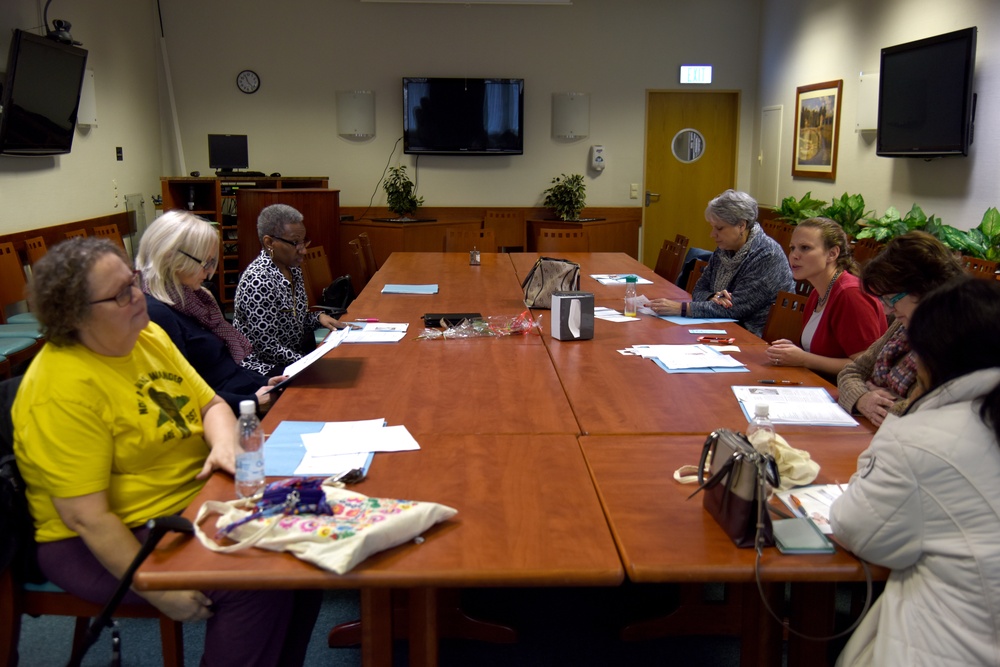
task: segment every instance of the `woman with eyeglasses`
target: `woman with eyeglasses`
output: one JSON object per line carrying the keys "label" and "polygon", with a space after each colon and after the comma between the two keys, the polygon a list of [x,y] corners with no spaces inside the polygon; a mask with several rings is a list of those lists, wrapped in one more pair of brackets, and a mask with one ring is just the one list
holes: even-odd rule
{"label": "woman with eyeglasses", "polygon": [[1000,328],[1000,282],[965,275],[921,296],[921,303],[907,319],[909,341],[915,356],[919,391],[902,417],[888,416],[859,460],[857,469],[843,493],[831,506],[831,527],[839,542],[859,557],[891,569],[885,589],[851,637],[836,663],[839,667],[885,666],[1000,665],[1000,629],[998,605],[1000,598],[1000,425]]}
{"label": "woman with eyeglasses", "polygon": [[260,411],[267,410],[272,400],[271,387],[281,381],[282,377],[270,378],[242,366],[241,362],[252,352],[250,341],[226,320],[214,296],[202,284],[214,275],[219,258],[219,233],[213,225],[186,211],[169,211],[154,221],[143,235],[135,262],[142,275],[148,313],[151,320],[161,326],[199,374],[238,415],[241,400],[255,400]]}
{"label": "woman with eyeglasses", "polygon": [[[53,247],[33,268],[28,298],[48,340],[25,373],[11,411],[14,428],[14,450],[34,522],[39,568],[50,581],[76,596],[100,605],[108,600],[147,535],[146,521],[184,511],[215,469],[233,473],[237,420],[228,406],[196,372],[160,327],[150,322],[138,279],[121,250],[103,238],[72,238]],[[301,664],[321,598],[291,591],[226,591],[174,590],[127,592],[123,603],[150,604],[175,621],[208,620],[202,665],[274,665]]]}
{"label": "woman with eyeglasses", "polygon": [[901,414],[905,411],[916,388],[916,363],[907,334],[907,325],[922,296],[951,279],[963,274],[964,268],[950,250],[927,232],[913,231],[890,240],[883,251],[865,265],[861,278],[865,290],[880,299],[887,316],[894,316],[894,321],[883,336],[876,341],[861,355],[848,364],[838,375],[839,403],[845,410],[858,412],[869,419],[875,426],[880,426],[888,413]]}
{"label": "woman with eyeglasses", "polygon": [[257,229],[262,251],[242,273],[236,292],[233,323],[252,343],[254,351],[241,362],[247,368],[268,376],[277,373],[309,352],[315,344],[313,332],[322,326],[331,329],[344,327],[339,321],[326,314],[309,311],[304,279],[301,265],[310,242],[307,237],[302,214],[293,207],[283,204],[274,204],[264,208],[258,216]]}

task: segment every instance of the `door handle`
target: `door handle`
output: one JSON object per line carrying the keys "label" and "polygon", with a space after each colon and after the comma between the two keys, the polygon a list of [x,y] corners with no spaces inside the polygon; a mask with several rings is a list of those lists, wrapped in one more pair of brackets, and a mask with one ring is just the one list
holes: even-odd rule
{"label": "door handle", "polygon": [[651,202],[655,201],[659,201],[660,195],[659,193],[654,193],[649,191],[645,191],[645,206],[649,206]]}

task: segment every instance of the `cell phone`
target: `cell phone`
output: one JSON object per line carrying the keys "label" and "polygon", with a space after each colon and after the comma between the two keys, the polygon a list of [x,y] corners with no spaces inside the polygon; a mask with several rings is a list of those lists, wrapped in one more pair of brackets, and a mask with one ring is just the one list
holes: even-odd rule
{"label": "cell phone", "polygon": [[712,344],[727,345],[735,343],[735,338],[731,337],[708,335],[697,337],[697,341],[706,344]]}

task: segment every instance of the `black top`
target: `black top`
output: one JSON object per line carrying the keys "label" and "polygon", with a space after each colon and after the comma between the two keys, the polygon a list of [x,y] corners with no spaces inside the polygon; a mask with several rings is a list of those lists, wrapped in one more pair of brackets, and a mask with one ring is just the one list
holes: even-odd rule
{"label": "black top", "polygon": [[207,329],[196,319],[180,312],[147,294],[146,299],[149,316],[151,320],[161,326],[188,361],[201,376],[234,411],[238,416],[240,400],[256,400],[255,392],[267,383],[267,378],[236,363],[233,359],[225,342],[213,332]]}

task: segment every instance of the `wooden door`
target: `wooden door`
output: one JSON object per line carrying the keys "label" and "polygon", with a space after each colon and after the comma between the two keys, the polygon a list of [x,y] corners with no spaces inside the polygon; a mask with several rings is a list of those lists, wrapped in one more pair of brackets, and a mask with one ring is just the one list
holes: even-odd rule
{"label": "wooden door", "polygon": [[[644,209],[643,264],[654,267],[664,238],[672,240],[679,233],[689,237],[691,246],[714,250],[716,246],[709,235],[709,227],[704,218],[704,211],[709,201],[728,188],[735,187],[738,144],[739,92],[665,92],[649,91],[647,95],[647,109],[645,183],[648,195],[648,202]],[[675,157],[672,147],[677,134],[686,129],[697,130],[703,139],[698,141],[703,151],[697,159],[685,162]]]}

